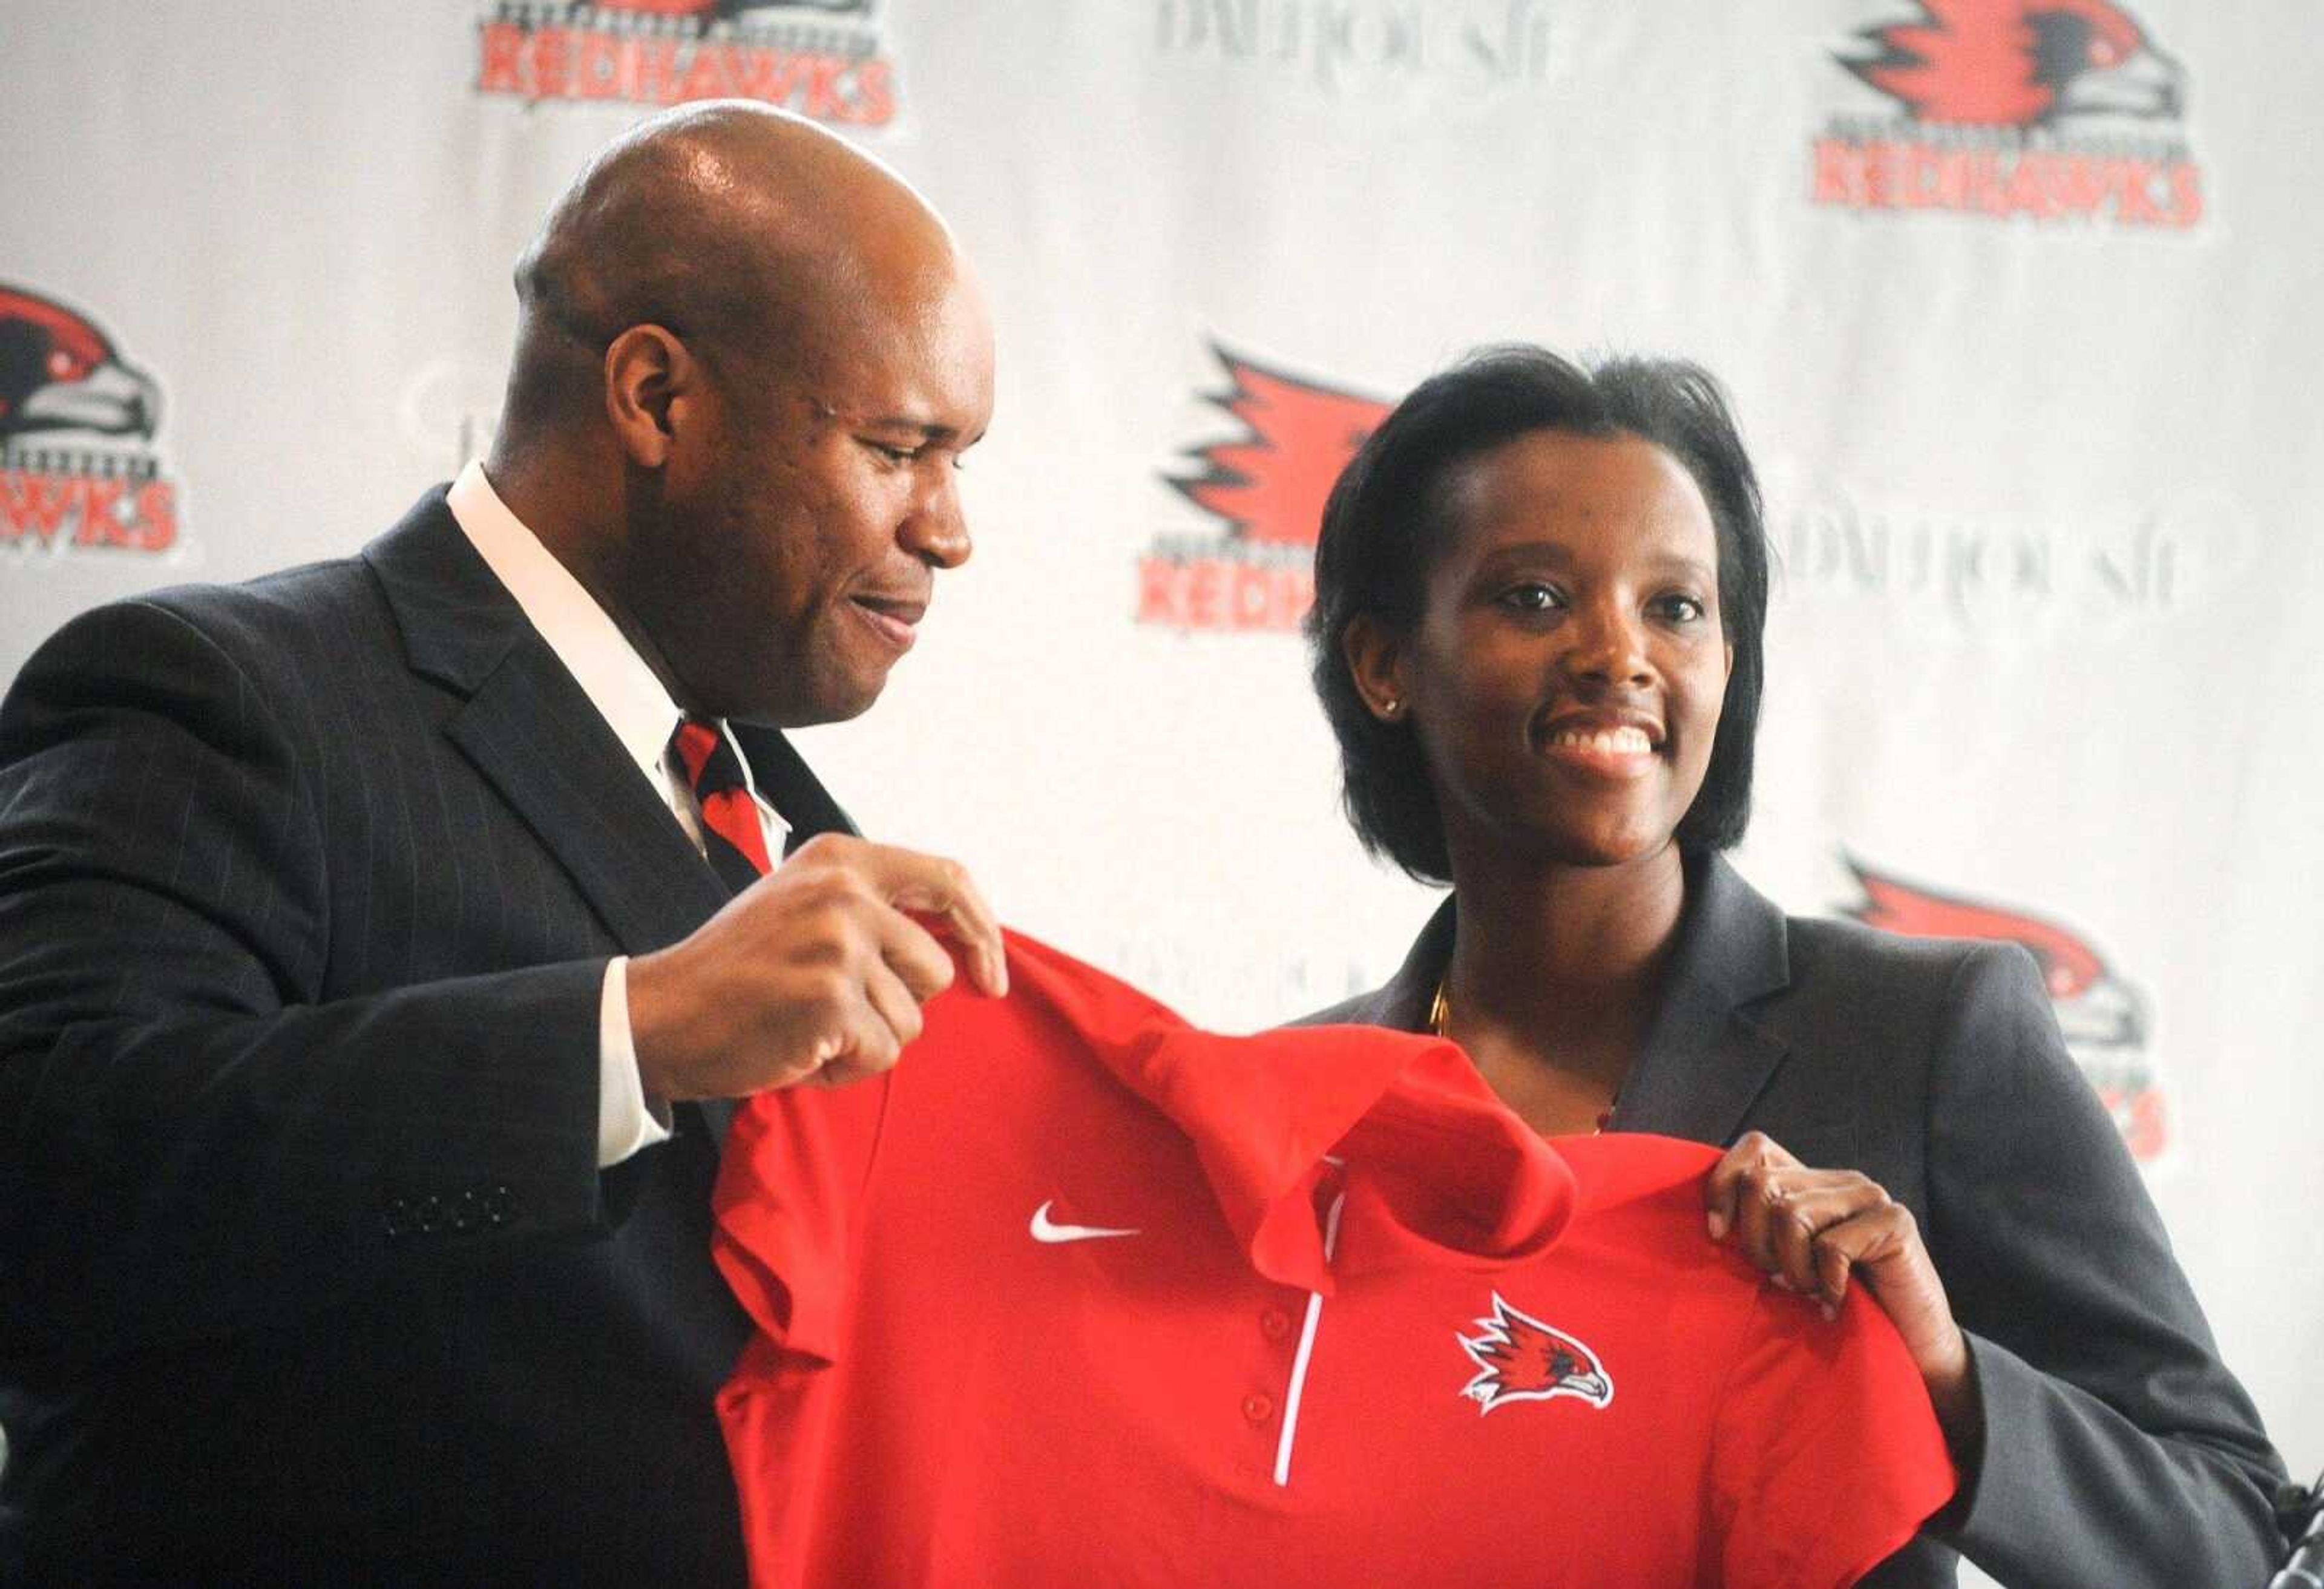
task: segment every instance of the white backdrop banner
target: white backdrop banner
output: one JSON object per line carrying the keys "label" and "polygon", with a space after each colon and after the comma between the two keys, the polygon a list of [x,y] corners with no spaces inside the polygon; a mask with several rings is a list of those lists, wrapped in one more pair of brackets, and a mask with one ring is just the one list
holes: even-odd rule
{"label": "white backdrop banner", "polygon": [[1384,978],[1431,900],[1362,859],[1336,810],[1335,763],[1296,640],[1318,507],[1338,465],[1399,392],[1476,343],[1692,355],[1729,382],[1765,475],[1779,556],[1756,821],[1739,865],[1794,912],[1846,914],[1897,932],[2015,939],[2038,956],[2072,1048],[2144,1166],[2224,1343],[2297,1469],[2324,1461],[2324,677],[2313,618],[2324,578],[2324,427],[2309,381],[2324,364],[2324,226],[2304,87],[2324,27],[2314,0],[2036,6],[2024,0],[890,0],[144,4],[14,0],[0,48],[0,677],[74,611],[170,582],[232,578],[355,548],[489,442],[514,317],[507,273],[540,214],[592,150],[636,117],[687,98],[742,94],[817,117],[898,165],[951,217],[993,292],[1002,351],[1000,414],[967,484],[979,543],[880,709],[807,748],[867,827],[970,861],[1012,920],[1228,1028],[1271,1024]]}

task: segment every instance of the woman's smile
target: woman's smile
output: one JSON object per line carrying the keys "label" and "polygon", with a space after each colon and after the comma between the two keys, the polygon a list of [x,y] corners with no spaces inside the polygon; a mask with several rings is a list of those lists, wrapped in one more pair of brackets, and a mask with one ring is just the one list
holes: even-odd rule
{"label": "woman's smile", "polygon": [[1654,771],[1664,747],[1660,726],[1646,720],[1566,712],[1550,715],[1534,733],[1538,752],[1560,765],[1618,782],[1642,777]]}

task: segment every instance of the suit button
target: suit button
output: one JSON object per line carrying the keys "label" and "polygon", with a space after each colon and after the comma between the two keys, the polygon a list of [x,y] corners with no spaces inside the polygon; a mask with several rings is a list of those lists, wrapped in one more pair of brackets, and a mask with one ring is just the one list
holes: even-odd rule
{"label": "suit button", "polygon": [[1241,1411],[1247,1419],[1256,1424],[1266,1422],[1273,1414],[1274,1403],[1271,1398],[1262,1393],[1254,1392],[1246,1396],[1241,1404]]}
{"label": "suit button", "polygon": [[444,1227],[446,1218],[444,1208],[439,1199],[430,1195],[420,1201],[416,1211],[416,1226],[422,1234],[435,1235]]}
{"label": "suit button", "polygon": [[408,1202],[401,1198],[391,1201],[382,1212],[381,1226],[383,1234],[392,1239],[397,1239],[408,1234],[410,1228],[411,1211]]}
{"label": "suit button", "polygon": [[1259,1321],[1262,1335],[1270,1341],[1282,1341],[1290,1333],[1291,1322],[1289,1316],[1284,1310],[1270,1308],[1262,1312]]}
{"label": "suit button", "polygon": [[475,1189],[463,1190],[452,1202],[449,1210],[450,1227],[456,1232],[466,1233],[475,1229],[484,1221],[484,1203]]}
{"label": "suit button", "polygon": [[504,1226],[515,1219],[518,1210],[517,1199],[511,1188],[503,1183],[493,1187],[483,1200],[484,1218],[493,1226]]}

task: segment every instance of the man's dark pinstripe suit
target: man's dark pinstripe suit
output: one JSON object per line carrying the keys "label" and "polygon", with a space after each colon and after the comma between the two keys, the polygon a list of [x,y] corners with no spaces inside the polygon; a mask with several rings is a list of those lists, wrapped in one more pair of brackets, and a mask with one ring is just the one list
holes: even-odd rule
{"label": "man's dark pinstripe suit", "polygon": [[[727,896],[617,739],[466,541],[436,491],[362,555],[231,588],[185,588],[95,611],[68,625],[25,666],[0,713],[0,1413],[13,1452],[0,1491],[0,1581],[739,1582],[738,1523],[710,1400],[745,1331],[706,1256],[715,1145],[697,1111],[683,1110],[678,1138],[604,1173],[595,1167],[599,999],[606,958],[668,945],[713,914]],[[779,734],[737,728],[760,783],[801,837],[846,822]]]}

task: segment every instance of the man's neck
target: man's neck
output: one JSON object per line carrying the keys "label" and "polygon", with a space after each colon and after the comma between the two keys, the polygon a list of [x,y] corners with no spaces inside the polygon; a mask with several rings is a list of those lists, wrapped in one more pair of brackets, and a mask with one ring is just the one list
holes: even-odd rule
{"label": "man's neck", "polygon": [[604,521],[604,502],[619,502],[619,492],[600,491],[564,456],[548,456],[537,449],[496,446],[483,466],[487,479],[503,502],[595,602],[679,707],[691,713],[698,710],[650,634],[622,594],[622,583],[614,573],[626,539],[616,525]]}

